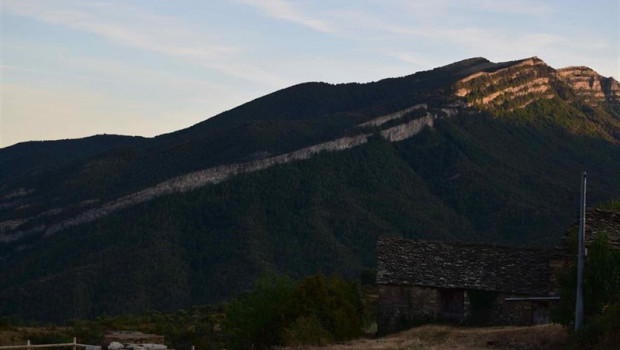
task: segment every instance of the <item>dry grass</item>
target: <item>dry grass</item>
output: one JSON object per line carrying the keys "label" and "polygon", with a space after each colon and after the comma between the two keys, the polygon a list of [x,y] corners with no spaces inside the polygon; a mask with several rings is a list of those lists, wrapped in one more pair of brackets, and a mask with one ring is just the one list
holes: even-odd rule
{"label": "dry grass", "polygon": [[460,328],[447,326],[427,325],[382,338],[357,340],[343,344],[332,345],[325,347],[302,347],[293,349],[308,350],[479,350],[497,349],[514,350],[530,350],[539,349],[558,350],[566,348],[568,339],[567,332],[560,325],[546,325],[527,327],[496,327],[474,328]]}
{"label": "dry grass", "polygon": [[[17,345],[25,345],[28,339],[35,339],[56,334],[61,334],[69,338],[72,329],[64,327],[7,327],[0,330],[0,346]],[[33,342],[34,345],[37,342]]]}
{"label": "dry grass", "polygon": [[[439,325],[426,325],[386,337],[374,339],[363,339],[341,344],[336,344],[323,347],[298,347],[285,349],[312,350],[491,350],[532,350],[537,349],[555,350],[566,349],[568,338],[566,330],[558,325],[547,325],[527,327],[501,327],[463,328]],[[68,333],[71,329],[58,327],[48,328],[32,328],[20,327],[0,331],[0,345],[23,345],[30,336],[43,336],[52,333]]]}

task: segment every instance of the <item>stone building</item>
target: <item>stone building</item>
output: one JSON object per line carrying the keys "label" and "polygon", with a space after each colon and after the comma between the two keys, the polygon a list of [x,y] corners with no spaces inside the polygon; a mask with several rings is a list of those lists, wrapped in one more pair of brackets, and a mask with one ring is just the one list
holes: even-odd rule
{"label": "stone building", "polygon": [[[585,239],[585,244],[588,248],[598,236],[605,234],[608,240],[609,247],[612,249],[620,249],[620,211],[609,210],[592,208],[588,208],[586,212]],[[562,243],[565,248],[571,245],[568,242],[570,236],[577,234],[579,223],[575,222],[566,233]],[[572,239],[576,239],[576,235]]]}
{"label": "stone building", "polygon": [[466,244],[414,241],[404,239],[382,237],[377,243],[377,282],[379,289],[378,331],[382,334],[394,332],[427,321],[441,321],[523,325],[549,323],[549,304],[559,299],[553,292],[555,288],[552,271],[563,264],[565,258],[552,249],[534,249],[475,244]]}

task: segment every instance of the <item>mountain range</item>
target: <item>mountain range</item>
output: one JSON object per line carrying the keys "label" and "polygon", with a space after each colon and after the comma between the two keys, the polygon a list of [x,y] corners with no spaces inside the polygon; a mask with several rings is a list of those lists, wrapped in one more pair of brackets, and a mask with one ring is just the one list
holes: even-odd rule
{"label": "mountain range", "polygon": [[0,151],[0,315],[54,321],[152,309],[168,310],[225,300],[250,288],[255,277],[273,270],[298,277],[317,272],[336,273],[351,277],[375,266],[375,241],[384,235],[418,239],[464,241],[536,246],[554,246],[578,213],[580,172],[588,171],[588,202],[593,204],[620,197],[620,83],[586,67],[552,68],[536,57],[508,62],[494,63],[482,58],[472,58],[424,72],[362,84],[304,83],[274,92],[182,130],[152,138],[100,135],[83,139],[20,143]]}

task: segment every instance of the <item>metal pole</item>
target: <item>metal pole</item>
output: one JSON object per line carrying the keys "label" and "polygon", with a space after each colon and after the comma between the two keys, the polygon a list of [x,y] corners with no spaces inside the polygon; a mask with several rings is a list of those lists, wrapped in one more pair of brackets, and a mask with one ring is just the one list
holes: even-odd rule
{"label": "metal pole", "polygon": [[582,174],[581,192],[580,211],[580,215],[578,239],[578,248],[577,277],[576,298],[575,321],[575,332],[583,327],[583,314],[584,310],[583,291],[584,256],[585,250],[585,226],[586,204],[586,173],[585,170]]}

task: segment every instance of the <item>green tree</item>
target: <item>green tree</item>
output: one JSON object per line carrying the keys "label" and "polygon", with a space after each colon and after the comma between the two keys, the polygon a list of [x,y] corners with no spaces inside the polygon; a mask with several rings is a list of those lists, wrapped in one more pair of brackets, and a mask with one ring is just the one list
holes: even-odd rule
{"label": "green tree", "polygon": [[[318,320],[318,324],[323,331],[321,333],[327,335],[328,339],[338,341],[354,338],[361,334],[364,320],[364,309],[358,286],[353,283],[334,276],[328,279],[323,274],[317,274],[305,278],[297,284],[294,296],[294,305],[298,319],[290,330],[294,330],[294,326],[307,327],[312,324],[311,320]],[[297,339],[297,343],[304,343],[303,339]],[[306,343],[317,343],[310,339]]]}
{"label": "green tree", "polygon": [[254,290],[234,299],[227,308],[225,326],[230,335],[230,345],[236,349],[263,349],[273,345],[282,343],[282,331],[292,318],[290,305],[294,291],[294,284],[292,280],[286,277],[274,275],[264,275],[256,281]]}
{"label": "green tree", "polygon": [[364,309],[358,285],[335,276],[328,278],[321,274],[308,276],[296,283],[285,277],[273,275],[267,275],[257,279],[255,289],[233,300],[227,309],[225,327],[230,339],[229,344],[233,349],[263,349],[275,345],[303,345],[308,344],[323,345],[332,341],[339,341],[353,338],[361,335],[364,322]]}
{"label": "green tree", "polygon": [[[617,331],[620,327],[620,251],[610,248],[607,235],[603,233],[598,235],[588,250],[588,256],[584,268],[584,280],[583,284],[584,298],[584,328],[572,336],[577,347],[590,347],[594,345],[600,348],[605,348],[603,344],[610,344],[614,341],[620,341],[620,336]],[[568,326],[574,322],[576,278],[576,264],[574,260],[569,266],[559,277],[559,291],[562,299],[554,309],[552,314],[554,321]],[[572,231],[569,246],[576,249],[576,232]]]}

